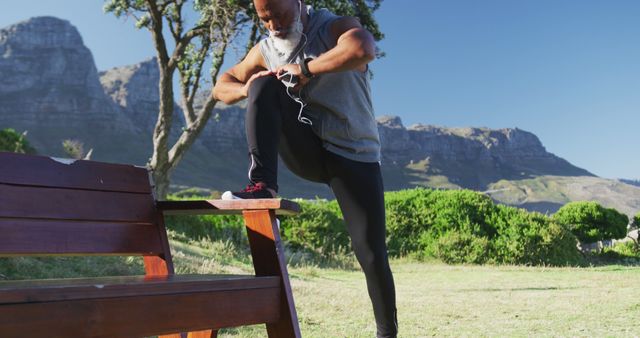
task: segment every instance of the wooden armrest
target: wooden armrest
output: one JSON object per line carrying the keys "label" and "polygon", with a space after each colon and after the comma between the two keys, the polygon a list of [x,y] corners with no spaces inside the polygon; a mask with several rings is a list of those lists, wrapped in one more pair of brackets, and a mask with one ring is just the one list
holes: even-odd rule
{"label": "wooden armrest", "polygon": [[244,210],[256,210],[273,209],[279,215],[294,215],[300,212],[301,209],[298,203],[284,199],[249,199],[245,200],[197,200],[175,201],[157,201],[157,208],[166,215],[185,215],[208,214],[240,214]]}

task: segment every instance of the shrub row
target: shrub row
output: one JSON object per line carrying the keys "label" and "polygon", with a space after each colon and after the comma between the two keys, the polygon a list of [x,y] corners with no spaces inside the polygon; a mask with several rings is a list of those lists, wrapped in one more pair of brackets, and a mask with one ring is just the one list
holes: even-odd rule
{"label": "shrub row", "polygon": [[[436,190],[417,188],[408,190],[386,193],[387,244],[391,256],[435,257],[449,263],[469,263],[571,265],[581,263],[582,257],[576,247],[576,237],[566,228],[544,215],[502,205],[497,205],[486,195],[467,190]],[[335,248],[349,248],[349,240],[336,201],[302,202],[304,211],[301,217],[288,218],[283,223],[285,239],[297,247],[330,254]]]}
{"label": "shrub row", "polygon": [[[542,214],[497,204],[485,195],[467,190],[436,190],[418,188],[385,193],[388,250],[391,256],[412,256],[418,258],[436,257],[447,263],[557,265],[573,265],[582,263],[582,256],[576,247],[577,239],[567,228]],[[295,250],[313,253],[322,257],[329,257],[350,250],[350,241],[337,201],[316,200],[312,201],[299,201],[304,211],[295,217],[283,217],[281,221],[282,235],[288,247]],[[191,237],[230,238],[236,242],[246,241],[242,221],[239,216],[205,217],[180,217],[170,218],[167,227]]]}

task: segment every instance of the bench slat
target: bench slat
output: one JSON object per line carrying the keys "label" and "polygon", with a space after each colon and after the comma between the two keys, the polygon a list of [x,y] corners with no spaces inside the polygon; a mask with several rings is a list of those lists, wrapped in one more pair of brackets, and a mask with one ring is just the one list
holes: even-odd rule
{"label": "bench slat", "polygon": [[276,209],[276,214],[289,215],[295,214],[300,212],[300,206],[295,202],[284,199],[279,199],[261,199],[239,200],[203,200],[181,201],[161,201],[157,202],[157,207],[166,215],[183,215],[206,214],[241,214],[243,210],[253,210]]}
{"label": "bench slat", "polygon": [[71,188],[112,191],[151,193],[147,169],[128,165],[105,163],[100,162],[79,160],[71,164],[63,164],[48,157],[0,152],[0,183],[23,185],[32,185],[63,188]]}
{"label": "bench slat", "polygon": [[107,192],[83,190],[19,186],[0,184],[0,217],[11,218],[35,218],[81,220],[114,221],[145,223],[152,223],[154,214],[154,203],[152,195],[148,194],[113,192]]}
{"label": "bench slat", "polygon": [[117,254],[122,255],[161,254],[163,250],[157,226],[153,224],[131,223],[111,223],[71,221],[51,221],[28,219],[0,219],[0,256],[34,254]]}
{"label": "bench slat", "polygon": [[0,337],[138,337],[158,335],[168,333],[194,331],[215,328],[274,322],[279,318],[280,305],[279,300],[281,290],[277,287],[213,292],[193,292],[178,294],[77,300],[26,304],[9,304],[0,306]]}
{"label": "bench slat", "polygon": [[279,288],[280,277],[275,276],[259,277],[244,275],[170,275],[168,276],[131,276],[84,278],[10,281],[0,281],[0,306],[7,304],[49,302],[68,300],[148,296],[152,295],[173,294],[200,292],[215,292],[248,289]]}

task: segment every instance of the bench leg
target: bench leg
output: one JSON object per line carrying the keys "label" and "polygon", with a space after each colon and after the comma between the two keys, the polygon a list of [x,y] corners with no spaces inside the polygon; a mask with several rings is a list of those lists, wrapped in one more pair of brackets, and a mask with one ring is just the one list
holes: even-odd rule
{"label": "bench leg", "polygon": [[257,276],[281,276],[281,286],[283,291],[280,304],[281,312],[279,321],[274,323],[267,323],[267,330],[269,338],[300,338],[301,336],[285,259],[279,231],[276,221],[274,210],[244,210],[243,214],[247,230],[254,267]]}
{"label": "bench leg", "polygon": [[201,331],[189,332],[187,338],[216,338],[217,336],[217,330],[205,330]]}

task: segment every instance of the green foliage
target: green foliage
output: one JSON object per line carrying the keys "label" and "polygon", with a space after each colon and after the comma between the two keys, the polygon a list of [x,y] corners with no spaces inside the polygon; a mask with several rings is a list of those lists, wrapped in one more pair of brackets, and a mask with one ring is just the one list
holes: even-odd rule
{"label": "green foliage", "polygon": [[165,222],[167,229],[171,230],[188,238],[195,240],[207,239],[208,240],[218,240],[223,239],[228,240],[235,244],[242,245],[248,245],[244,222],[241,215],[203,215],[195,216],[177,215],[175,216],[167,216]]}
{"label": "green foliage", "polygon": [[561,208],[553,215],[553,219],[557,222],[568,227],[582,243],[590,243],[607,239],[617,239],[624,238],[627,233],[627,227],[629,220],[627,216],[612,208],[606,208],[595,202],[589,201],[569,202]]}
{"label": "green foliage", "polygon": [[374,37],[378,41],[384,38],[384,34],[381,32],[373,14],[380,6],[383,0],[351,0],[347,1],[343,0],[305,0],[305,3],[311,5],[315,8],[327,8],[338,15],[345,16],[350,16],[357,17],[361,23]]}
{"label": "green foliage", "polygon": [[485,222],[485,216],[494,206],[493,202],[487,196],[467,190],[448,190],[444,191],[416,188],[417,189],[387,193],[385,196],[386,204],[389,250],[392,255],[405,255],[412,252],[419,251],[430,245],[431,240],[435,239],[447,232],[453,230],[477,236],[492,237],[495,233],[495,229]]}
{"label": "green foliage", "polygon": [[328,257],[334,254],[350,250],[350,240],[336,200],[328,202],[320,200],[314,201],[298,201],[301,205],[303,212],[295,217],[291,217],[283,218],[281,224],[283,238],[287,241],[288,245],[294,249],[314,252],[324,257]]}
{"label": "green foliage", "polygon": [[[542,214],[496,204],[485,195],[467,190],[436,190],[417,188],[385,193],[388,250],[391,256],[414,256],[420,258],[436,258],[448,263],[552,265],[576,265],[583,263],[583,258],[576,247],[577,239],[568,229]],[[316,200],[312,201],[298,201],[302,207],[302,213],[293,217],[280,217],[282,238],[294,253],[308,253],[317,258],[329,260],[333,257],[342,257],[351,250],[350,239],[337,201]],[[175,216],[167,219],[167,228],[191,238],[230,239],[235,243],[244,243],[246,237],[242,219],[238,216]]]}
{"label": "green foliage", "polygon": [[487,196],[468,190],[433,190],[418,188],[417,189],[386,193],[388,241],[389,253],[393,255],[417,254],[426,257],[436,257],[446,262],[469,263],[541,264],[563,265],[580,263],[581,257],[577,250],[575,237],[564,228],[540,213],[530,213],[524,210],[495,204]]}
{"label": "green foliage", "polygon": [[170,200],[191,200],[214,199],[220,199],[221,195],[221,192],[214,190],[210,190],[201,188],[191,187],[192,188],[183,189],[176,192],[166,197]]}
{"label": "green foliage", "polygon": [[633,217],[632,222],[632,224],[631,225],[636,228],[640,228],[640,212],[639,212]]}
{"label": "green foliage", "polygon": [[483,264],[488,260],[490,251],[490,243],[487,237],[479,237],[468,233],[455,231],[448,231],[434,241],[430,240],[424,241],[429,243],[425,250],[425,254],[440,259],[444,262],[450,264],[468,263],[479,264]]}
{"label": "green foliage", "polygon": [[25,279],[66,278],[130,275],[143,274],[144,270],[141,259],[137,257],[109,256],[90,256],[78,257],[68,256],[46,257],[0,257],[0,281],[4,279],[16,280]]}
{"label": "green foliage", "polygon": [[553,265],[573,265],[581,263],[582,258],[576,247],[577,241],[576,237],[567,229],[546,216],[536,212],[528,212],[523,209],[519,209],[502,205],[497,205],[497,212],[493,213],[489,221],[496,227],[498,234],[493,241],[492,261],[496,263],[516,264]]}
{"label": "green foliage", "polygon": [[0,151],[14,152],[17,153],[34,154],[36,153],[35,149],[31,146],[26,138],[27,133],[26,131],[21,134],[17,133],[14,129],[8,128],[0,130]]}
{"label": "green foliage", "polygon": [[636,264],[640,263],[640,249],[633,241],[627,241],[625,242],[617,243],[612,247],[605,247],[601,252],[591,253],[591,260],[597,263],[611,263]]}
{"label": "green foliage", "polygon": [[85,153],[84,148],[84,143],[78,140],[67,139],[62,142],[63,149],[66,154],[71,158],[78,159],[83,159],[88,160],[92,157],[93,149],[91,149]]}

